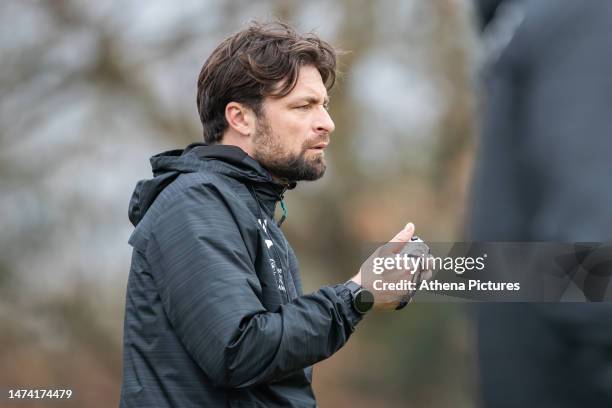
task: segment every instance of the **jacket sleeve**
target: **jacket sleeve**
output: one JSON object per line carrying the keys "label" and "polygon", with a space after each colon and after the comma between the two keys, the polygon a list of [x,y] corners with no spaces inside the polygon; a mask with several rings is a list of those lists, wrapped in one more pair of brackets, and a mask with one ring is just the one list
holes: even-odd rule
{"label": "jacket sleeve", "polygon": [[270,312],[265,309],[256,294],[259,283],[253,264],[236,223],[221,194],[214,186],[191,186],[173,201],[153,226],[147,249],[147,257],[166,314],[177,334],[190,354],[215,385],[233,388],[245,387],[269,381],[282,375],[311,365],[330,356],[345,344],[361,317],[350,306],[350,293],[344,285],[322,288],[314,293],[302,296],[281,307],[278,312]]}

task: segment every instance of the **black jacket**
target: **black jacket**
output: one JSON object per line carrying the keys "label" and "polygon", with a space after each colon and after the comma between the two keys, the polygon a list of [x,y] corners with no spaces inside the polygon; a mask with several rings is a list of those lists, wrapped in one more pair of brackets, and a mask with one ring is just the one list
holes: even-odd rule
{"label": "black jacket", "polygon": [[297,261],[292,249],[274,220],[274,210],[285,189],[272,180],[268,172],[239,148],[231,146],[194,144],[185,149],[162,153],[151,158],[154,178],[139,182],[130,203],[129,217],[136,228],[129,241],[134,250],[127,288],[124,330],[124,366],[120,407],[316,407],[311,385],[313,364],[330,356],[345,344],[361,317],[350,307],[350,293],[344,285],[322,288],[311,294],[303,295]]}

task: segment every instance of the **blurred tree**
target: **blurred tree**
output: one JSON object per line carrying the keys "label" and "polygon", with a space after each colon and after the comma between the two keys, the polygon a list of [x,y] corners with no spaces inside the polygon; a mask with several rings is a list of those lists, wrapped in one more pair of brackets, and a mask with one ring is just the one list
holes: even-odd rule
{"label": "blurred tree", "polygon": [[[182,2],[180,8],[168,1],[85,2],[76,0],[45,2],[8,0],[0,3],[0,192],[0,311],[5,319],[0,320],[0,385],[74,384],[81,393],[80,407],[117,405],[119,383],[123,295],[131,248],[126,243],[131,229],[126,216],[127,203],[136,180],[150,176],[145,159],[157,151],[201,140],[201,128],[195,106],[195,82],[201,65],[216,43],[251,19],[281,18],[305,30],[313,29],[347,52],[341,58],[342,78],[332,92],[331,112],[337,129],[331,140],[327,177],[317,183],[301,185],[288,196],[289,220],[283,226],[300,256],[306,290],[348,279],[361,266],[363,243],[388,240],[408,220],[416,221],[418,233],[429,239],[451,240],[460,234],[466,168],[470,166],[473,102],[470,79],[473,62],[469,1],[452,0],[421,2],[348,0],[303,2],[274,0]],[[464,361],[467,357],[467,327],[455,306],[420,305],[401,315],[390,315],[364,322],[360,335],[337,357],[321,364],[315,377],[323,405],[351,401],[350,395],[369,382],[377,386],[362,403],[396,407],[408,396],[426,406],[448,406],[448,401],[469,401],[468,382]],[[417,377],[436,378],[450,391],[445,396]],[[388,363],[383,376],[367,370],[375,357]],[[338,388],[331,389],[330,372],[339,375]],[[357,364],[355,354],[371,355]],[[86,382],[79,374],[101,380]]]}

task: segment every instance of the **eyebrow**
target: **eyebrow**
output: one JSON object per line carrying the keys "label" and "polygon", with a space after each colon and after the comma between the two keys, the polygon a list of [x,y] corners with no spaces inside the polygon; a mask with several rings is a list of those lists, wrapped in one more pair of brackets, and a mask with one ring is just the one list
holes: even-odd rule
{"label": "eyebrow", "polygon": [[[315,104],[320,103],[320,99],[316,97],[312,96],[302,96],[304,97],[299,97],[293,102],[307,102],[311,104]],[[329,97],[325,97],[323,100],[323,104],[329,104]]]}

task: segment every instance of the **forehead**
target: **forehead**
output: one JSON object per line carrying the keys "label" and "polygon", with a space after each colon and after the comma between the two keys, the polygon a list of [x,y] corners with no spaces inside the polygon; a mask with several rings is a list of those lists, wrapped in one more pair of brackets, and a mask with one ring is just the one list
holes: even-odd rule
{"label": "forehead", "polygon": [[322,80],[322,78],[318,70],[314,66],[308,65],[300,68],[296,84],[289,94],[279,99],[284,100],[304,98],[309,97],[307,98],[327,99],[327,90]]}

